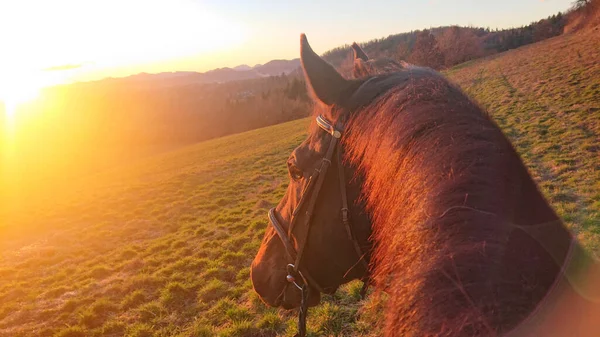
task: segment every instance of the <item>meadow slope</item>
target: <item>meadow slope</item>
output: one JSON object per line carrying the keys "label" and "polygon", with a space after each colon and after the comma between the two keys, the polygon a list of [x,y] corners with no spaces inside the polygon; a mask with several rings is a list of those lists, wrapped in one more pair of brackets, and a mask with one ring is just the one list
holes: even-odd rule
{"label": "meadow slope", "polygon": [[[266,212],[283,194],[288,181],[285,160],[292,149],[304,139],[309,120],[304,119],[205,142],[80,181],[76,190],[57,191],[55,197],[41,205],[32,204],[27,213],[18,216],[6,215],[4,221],[13,229],[3,232],[0,241],[0,336],[292,336],[295,332],[295,313],[265,307],[253,292],[249,278],[249,265],[259,245],[266,226]],[[452,68],[446,74],[486,108],[513,142],[547,197],[566,222],[590,250],[600,253],[600,41],[595,30],[575,35],[567,35]],[[324,296],[324,303],[309,312],[310,335],[378,335],[371,325],[377,318],[377,299],[372,296],[361,302],[358,294],[361,285],[355,282],[343,287],[335,296]]]}

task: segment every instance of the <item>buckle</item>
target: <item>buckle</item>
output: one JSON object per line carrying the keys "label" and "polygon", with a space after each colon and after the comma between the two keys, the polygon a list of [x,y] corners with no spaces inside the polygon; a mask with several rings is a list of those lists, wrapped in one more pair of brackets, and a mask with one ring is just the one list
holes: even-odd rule
{"label": "buckle", "polygon": [[296,282],[296,278],[293,274],[298,274],[303,280],[304,278],[303,276],[298,269],[297,271],[296,268],[293,264],[288,264],[286,267],[287,274],[286,279],[289,283],[291,283],[298,289],[302,291],[304,289]]}
{"label": "buckle", "polygon": [[342,220],[344,224],[348,223],[349,219],[348,216],[349,211],[348,208],[347,208],[343,207],[345,208],[341,208]]}

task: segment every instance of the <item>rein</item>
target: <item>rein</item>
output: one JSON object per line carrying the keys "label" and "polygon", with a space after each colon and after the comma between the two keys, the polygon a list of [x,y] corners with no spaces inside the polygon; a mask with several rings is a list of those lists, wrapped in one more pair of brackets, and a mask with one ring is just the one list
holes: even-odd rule
{"label": "rein", "polygon": [[[356,238],[353,233],[348,215],[349,211],[346,190],[346,184],[341,152],[341,146],[338,146],[342,133],[337,129],[326,119],[321,115],[316,118],[317,125],[331,135],[331,139],[325,155],[322,159],[321,164],[309,178],[298,203],[292,214],[289,227],[287,232],[278,220],[275,208],[270,209],[268,215],[269,221],[280,238],[290,259],[295,262],[286,266],[287,275],[286,279],[288,283],[281,294],[285,294],[287,285],[293,284],[301,293],[301,301],[298,324],[298,337],[304,337],[306,333],[306,320],[310,287],[322,293],[326,292],[301,263],[311,227],[310,222],[314,209],[328,169],[331,165],[334,154],[337,146],[338,175],[339,179],[342,204],[341,212],[342,222],[357,254],[365,269],[368,273],[368,264],[364,259],[364,255]],[[299,247],[296,251],[291,240],[298,216],[304,207],[305,212],[304,225],[306,230],[301,240],[297,240]],[[368,284],[365,280],[361,294],[363,298]]]}

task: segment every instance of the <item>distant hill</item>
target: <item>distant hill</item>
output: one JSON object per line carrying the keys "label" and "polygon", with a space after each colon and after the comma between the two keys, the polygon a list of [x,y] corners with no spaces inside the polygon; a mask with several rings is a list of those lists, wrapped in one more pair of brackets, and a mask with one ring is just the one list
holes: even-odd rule
{"label": "distant hill", "polygon": [[299,58],[291,60],[273,60],[263,65],[258,65],[252,68],[261,74],[269,76],[275,76],[283,74],[281,73],[288,74],[298,69],[301,66]]}
{"label": "distant hill", "polygon": [[258,78],[267,76],[261,74],[254,69],[246,70],[237,70],[230,68],[219,68],[202,73],[200,72],[177,71],[179,72],[166,72],[154,74],[142,73],[121,78],[112,78],[89,82],[87,83],[91,84],[108,83],[125,85],[129,87],[169,87],[196,84],[201,84],[220,83]]}
{"label": "distant hill", "polygon": [[231,69],[238,71],[244,71],[251,70],[252,68],[252,67],[246,64],[242,64],[244,65],[240,65],[233,68]]}
{"label": "distant hill", "polygon": [[166,72],[155,74],[142,73],[121,78],[109,78],[87,83],[96,83],[101,82],[146,88],[147,87],[169,87],[196,84],[222,83],[236,81],[261,78],[265,77],[285,75],[295,72],[300,68],[300,59],[294,59],[292,60],[273,60],[263,65],[258,65],[251,67],[245,64],[230,68],[225,67],[212,70],[203,73],[199,72],[188,71]]}
{"label": "distant hill", "polygon": [[266,75],[263,75],[254,69],[246,70],[235,70],[231,68],[220,68],[218,69],[212,70],[204,73],[200,73],[199,78],[201,83],[219,83],[242,80],[264,77]]}

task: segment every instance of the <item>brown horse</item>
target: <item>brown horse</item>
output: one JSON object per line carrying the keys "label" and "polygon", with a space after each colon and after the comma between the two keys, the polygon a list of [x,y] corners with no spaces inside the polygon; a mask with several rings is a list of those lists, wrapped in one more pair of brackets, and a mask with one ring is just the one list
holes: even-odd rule
{"label": "brown horse", "polygon": [[[311,289],[308,304],[318,305],[320,292],[333,293],[341,284],[368,276],[377,287],[389,294],[386,306],[384,331],[390,336],[486,336],[510,333],[517,335],[552,335],[565,328],[568,335],[598,331],[598,322],[585,315],[564,315],[566,308],[588,308],[589,303],[579,295],[591,287],[580,280],[588,280],[590,260],[542,195],[513,147],[491,118],[459,89],[433,70],[392,62],[371,62],[359,47],[355,46],[355,73],[360,79],[346,80],[313,51],[303,34],[301,40],[301,59],[308,88],[315,98],[318,121],[311,128],[308,138],[293,151],[287,163],[290,177],[287,193],[270,215],[273,227],[269,227],[251,269],[251,277],[255,290],[268,305],[288,308],[299,307],[302,293],[287,281],[293,281]],[[558,326],[559,318],[571,323]],[[334,137],[341,137],[337,147]],[[369,268],[361,261],[369,261]]]}

